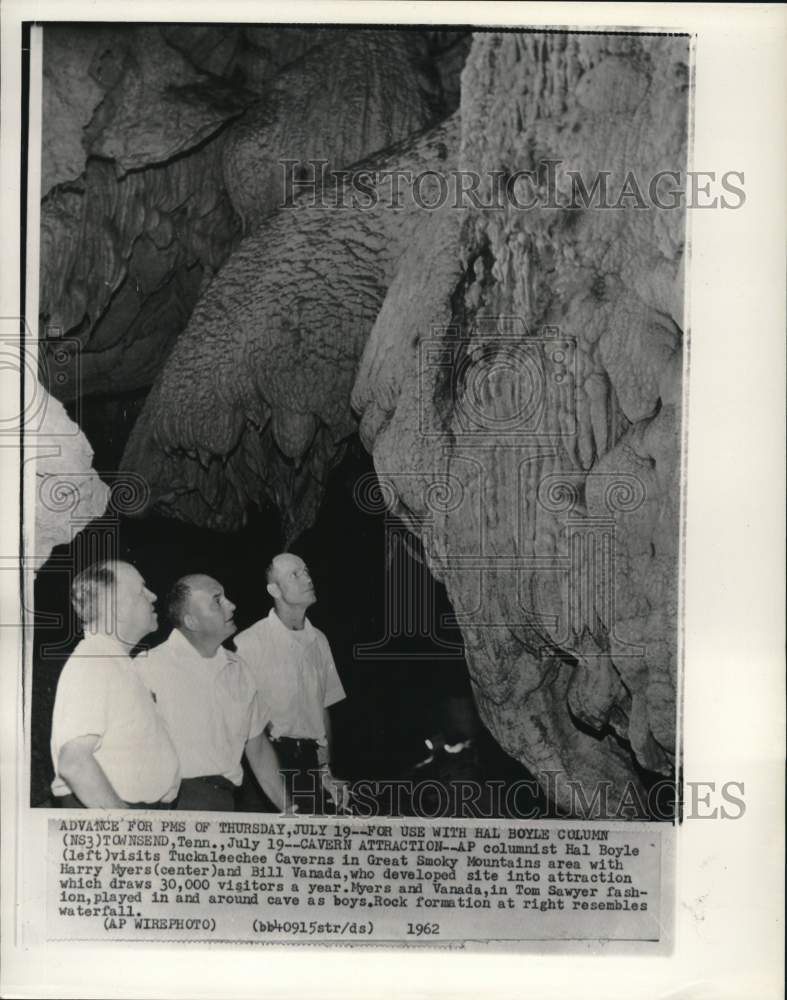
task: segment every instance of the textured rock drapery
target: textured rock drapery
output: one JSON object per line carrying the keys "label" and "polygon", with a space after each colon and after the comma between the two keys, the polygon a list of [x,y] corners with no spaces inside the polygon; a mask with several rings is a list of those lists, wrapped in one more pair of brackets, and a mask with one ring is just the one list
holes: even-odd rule
{"label": "textured rock drapery", "polygon": [[63,402],[82,396],[133,391],[150,386],[204,289],[246,232],[281,205],[287,194],[285,161],[323,160],[327,168],[342,168],[438,121],[454,98],[451,81],[458,78],[458,67],[446,61],[462,47],[462,32],[449,47],[429,30],[415,32],[318,30],[253,26],[103,25],[47,25],[44,45],[40,328],[45,358],[69,355],[54,391]]}
{"label": "textured rock drapery", "polygon": [[[349,400],[360,356],[403,252],[432,221],[409,197],[393,212],[383,194],[374,210],[359,212],[302,205],[278,211],[247,237],[201,299],[153,389],[129,439],[123,466],[144,473],[151,485],[151,501],[176,516],[226,530],[239,526],[248,503],[267,498],[279,506],[290,539],[314,521],[330,467],[341,457],[344,440],[358,428]],[[455,118],[374,163],[381,171],[392,165],[417,172],[450,166],[449,154],[458,144],[458,122]]]}
{"label": "textured rock drapery", "polygon": [[[567,779],[578,782],[589,799],[603,781],[617,798],[640,785],[638,767],[667,774],[674,765],[676,666],[683,214],[641,201],[656,173],[686,169],[687,40],[641,35],[566,35],[534,32],[476,35],[464,70],[459,118],[360,166],[471,172],[479,178],[476,200],[430,212],[414,204],[328,212],[295,206],[267,217],[239,248],[201,298],[152,391],[126,451],[125,464],[150,479],[154,503],[177,516],[228,529],[238,524],[247,505],[267,497],[279,504],[291,536],[313,521],[326,473],[357,426],[398,513],[421,538],[433,572],[444,582],[461,626],[480,713],[503,747],[537,774],[564,811],[577,811]],[[599,197],[594,181],[604,176],[609,206],[576,204],[575,176]],[[493,185],[522,174],[522,185],[502,205],[489,207]],[[523,196],[532,194],[537,207],[523,207]]]}
{"label": "textured rock drapery", "polygon": [[[579,781],[588,800],[605,783],[615,802],[640,783],[634,763],[667,774],[674,764],[676,667],[683,214],[619,198],[630,174],[645,191],[658,170],[685,171],[687,51],[685,40],[636,37],[505,35],[477,35],[463,77],[461,167],[480,175],[482,203],[489,203],[493,177],[532,170],[537,210],[469,208],[462,231],[451,218],[402,267],[403,282],[392,285],[367,347],[353,395],[380,477],[390,476],[401,512],[421,535],[433,569],[445,584],[460,621],[481,716],[503,746],[548,784],[554,777]],[[604,171],[616,208],[572,208],[569,171],[578,172],[588,186]],[[567,781],[556,780],[552,793],[565,810],[577,811]],[[442,478],[452,499],[430,502],[423,484]],[[430,329],[439,331],[416,351],[404,347]],[[419,284],[418,258],[430,261],[428,277]],[[415,302],[426,306],[414,330]],[[458,282],[454,265],[466,262]]]}
{"label": "textured rock drapery", "polygon": [[35,463],[36,482],[34,538],[29,538],[25,549],[32,560],[32,567],[36,572],[48,558],[53,548],[67,543],[90,521],[104,514],[110,495],[109,488],[94,471],[91,465],[93,454],[89,444],[77,426],[69,417],[61,403],[49,395],[40,385],[34,398],[35,408],[40,414],[40,424],[29,444]]}

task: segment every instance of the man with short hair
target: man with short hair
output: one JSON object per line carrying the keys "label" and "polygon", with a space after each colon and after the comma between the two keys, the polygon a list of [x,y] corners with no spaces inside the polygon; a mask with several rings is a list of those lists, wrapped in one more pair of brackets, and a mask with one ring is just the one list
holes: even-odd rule
{"label": "man with short hair", "polygon": [[279,774],[277,757],[264,731],[271,714],[243,660],[221,644],[235,632],[234,607],[218,581],[204,574],[191,574],[177,581],[168,595],[167,610],[174,627],[166,641],[135,661],[141,679],[154,695],[181,761],[181,783],[177,809],[185,810],[232,811],[235,807],[235,794],[243,781],[242,758],[244,752],[257,781],[271,801],[282,810],[287,804]]}
{"label": "man with short hair", "polygon": [[274,601],[274,607],[266,617],[235,637],[235,646],[255,676],[257,687],[272,707],[271,737],[288,783],[288,790],[302,812],[325,812],[324,791],[341,810],[347,807],[349,795],[346,783],[335,778],[331,771],[332,734],[328,708],[346,697],[325,635],[309,622],[305,612],[317,599],[313,582],[303,559],[291,553],[281,553],[273,559],[267,570],[267,590]]}
{"label": "man with short hair", "polygon": [[57,805],[72,808],[158,808],[173,800],[178,791],[179,769],[175,750],[148,690],[140,681],[128,653],[158,625],[153,605],[156,599],[137,570],[129,563],[105,561],[91,566],[76,576],[72,585],[72,602],[85,634],[69,658],[59,678],[53,714],[51,748],[55,774],[52,789]]}

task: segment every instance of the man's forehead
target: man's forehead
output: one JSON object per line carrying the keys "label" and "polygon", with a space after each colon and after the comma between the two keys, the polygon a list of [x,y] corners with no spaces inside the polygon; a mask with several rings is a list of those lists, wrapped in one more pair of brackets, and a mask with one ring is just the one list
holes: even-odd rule
{"label": "man's forehead", "polygon": [[299,557],[289,553],[278,555],[273,561],[274,569],[277,573],[285,573],[305,567],[304,561]]}
{"label": "man's forehead", "polygon": [[223,593],[223,586],[216,580],[205,574],[194,574],[187,577],[183,580],[192,594],[200,592],[204,592],[210,594]]}
{"label": "man's forehead", "polygon": [[119,582],[131,585],[140,584],[144,583],[143,577],[133,565],[125,562],[117,562],[114,566],[115,575]]}

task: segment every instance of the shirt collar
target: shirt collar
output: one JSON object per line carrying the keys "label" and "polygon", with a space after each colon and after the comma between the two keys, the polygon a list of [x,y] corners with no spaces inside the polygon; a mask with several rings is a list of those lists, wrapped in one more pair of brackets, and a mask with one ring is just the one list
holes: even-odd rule
{"label": "shirt collar", "polygon": [[213,666],[220,669],[227,665],[228,659],[226,649],[221,645],[214,656],[209,658],[201,656],[200,654],[178,628],[173,628],[164,645],[180,659],[191,659],[194,663]]}
{"label": "shirt collar", "polygon": [[115,656],[123,656],[129,659],[131,650],[114,636],[102,633],[98,634],[90,633],[83,634],[82,642],[89,644],[92,650],[99,650]]}
{"label": "shirt collar", "polygon": [[[286,636],[293,642],[297,642],[302,645],[304,644],[298,635],[294,634],[294,630],[290,629],[284,624],[276,613],[275,608],[271,608],[268,617],[274,627]],[[306,640],[305,644],[309,644],[315,637],[315,630],[307,616],[304,619],[304,629],[299,634],[303,636]]]}

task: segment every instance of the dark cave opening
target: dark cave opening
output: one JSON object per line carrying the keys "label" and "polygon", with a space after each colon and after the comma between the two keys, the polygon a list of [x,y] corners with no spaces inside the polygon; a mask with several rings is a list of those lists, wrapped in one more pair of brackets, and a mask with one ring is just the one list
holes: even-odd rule
{"label": "dark cave opening", "polygon": [[[502,750],[478,719],[459,632],[444,588],[429,573],[417,542],[396,519],[363,511],[354,500],[357,481],[373,472],[372,460],[355,438],[331,476],[317,522],[290,546],[309,565],[319,597],[308,616],[327,636],[348,698],[332,708],[335,771],[349,780],[393,785],[419,779],[425,790],[416,803],[407,792],[381,796],[377,807],[385,814],[455,815],[452,803],[434,795],[435,787],[465,780],[486,787],[520,787],[513,804],[514,815],[547,815],[547,807],[529,772]],[[170,584],[185,573],[201,571],[217,578],[237,607],[235,618],[240,631],[268,613],[271,602],[265,590],[264,571],[272,556],[284,547],[276,510],[251,510],[245,527],[234,534],[224,534],[158,516],[135,518],[105,516],[87,526],[70,545],[58,547],[36,576],[33,657],[31,805],[47,806],[52,775],[49,735],[57,678],[79,637],[70,609],[68,589],[75,570],[108,552],[135,564],[159,599],[159,610]],[[127,427],[118,412],[128,408],[131,421],[139,400],[87,399],[81,413],[83,426],[95,448],[97,469],[115,468]],[[239,807],[249,811],[267,811],[271,806],[248,773]],[[479,815],[509,815],[512,805],[501,797],[479,801]],[[143,642],[152,647],[165,639],[170,627],[161,613],[159,629]],[[466,742],[471,748],[452,757],[441,748]]]}

